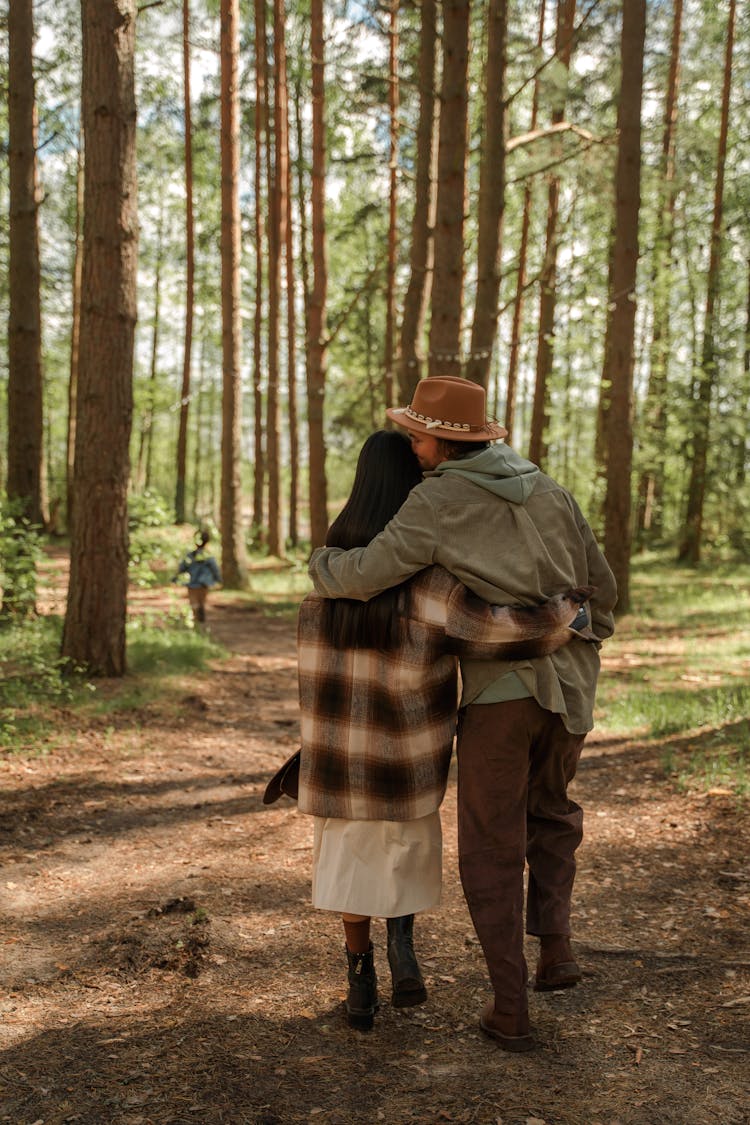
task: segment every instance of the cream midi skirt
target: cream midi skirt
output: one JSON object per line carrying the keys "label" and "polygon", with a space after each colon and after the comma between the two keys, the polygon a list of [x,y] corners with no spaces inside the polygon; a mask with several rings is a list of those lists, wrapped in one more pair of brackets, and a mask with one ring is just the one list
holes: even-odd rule
{"label": "cream midi skirt", "polygon": [[442,875],[442,835],[440,815],[437,811],[419,819],[401,822],[377,820],[350,820],[338,818],[314,818],[312,901],[315,908],[386,918],[411,914],[434,907],[440,902]]}

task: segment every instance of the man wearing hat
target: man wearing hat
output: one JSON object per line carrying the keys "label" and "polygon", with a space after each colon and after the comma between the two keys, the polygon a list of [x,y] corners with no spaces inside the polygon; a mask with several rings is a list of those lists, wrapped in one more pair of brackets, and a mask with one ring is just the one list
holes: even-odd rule
{"label": "man wearing hat", "polygon": [[[573,987],[582,977],[570,946],[570,910],[576,851],[582,837],[582,809],[568,797],[567,787],[575,773],[586,733],[590,730],[599,664],[598,645],[573,642],[550,656],[504,663],[462,661],[463,693],[458,725],[458,836],[461,879],[472,919],[486,958],[494,996],[481,1013],[480,1027],[506,1050],[525,1051],[535,1046],[529,1027],[523,915],[523,874],[526,860],[529,866],[525,930],[541,939],[534,986],[539,991]],[[507,433],[497,422],[486,420],[484,388],[469,381],[451,377],[431,377],[419,382],[410,406],[386,411],[389,417],[407,431],[425,476],[387,527],[367,547],[348,551],[326,547],[313,553],[309,570],[319,595],[366,600],[431,564],[440,564],[492,604],[537,603],[552,593],[580,585],[596,586],[585,628],[602,641],[612,634],[616,588],[614,578],[576,502],[566,490],[504,444],[491,444]]]}

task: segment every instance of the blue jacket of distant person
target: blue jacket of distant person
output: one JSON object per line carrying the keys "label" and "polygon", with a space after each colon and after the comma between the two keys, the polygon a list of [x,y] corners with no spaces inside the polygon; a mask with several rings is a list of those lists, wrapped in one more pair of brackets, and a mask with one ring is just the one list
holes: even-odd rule
{"label": "blue jacket of distant person", "polygon": [[221,577],[218,565],[215,558],[203,547],[199,546],[186,554],[179,566],[177,575],[188,574],[187,588],[209,588],[221,582]]}

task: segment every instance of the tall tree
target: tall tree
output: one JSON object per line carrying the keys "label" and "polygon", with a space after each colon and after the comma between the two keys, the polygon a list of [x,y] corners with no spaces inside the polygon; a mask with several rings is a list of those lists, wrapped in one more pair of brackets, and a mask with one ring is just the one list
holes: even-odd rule
{"label": "tall tree", "polygon": [[[304,141],[302,79],[298,70],[294,83],[294,116],[296,147],[296,210],[298,218],[298,251],[303,315],[304,337],[303,357],[306,387],[309,379],[310,341],[309,315],[310,309],[310,266],[308,248],[308,211],[305,192],[305,145]],[[295,413],[295,426],[290,432],[290,456],[293,460],[292,473],[290,479],[290,490],[295,497],[298,491],[299,461],[299,433],[296,423],[296,390],[294,399],[290,398],[290,414]],[[294,317],[295,302],[293,294],[297,272],[288,258],[287,266],[288,274],[290,317]],[[297,542],[297,527],[292,528],[292,514],[296,512],[296,505],[293,498],[290,503],[290,540],[294,546]],[[289,358],[290,372],[290,386],[296,376],[296,362],[294,353],[290,352]],[[290,213],[289,253],[293,254],[292,222]],[[295,335],[290,322],[289,339],[294,341]],[[289,199],[292,204],[292,192],[290,188]]]}
{"label": "tall tree", "polygon": [[285,251],[287,318],[287,380],[289,448],[289,511],[288,534],[289,543],[292,548],[298,546],[299,466],[299,442],[297,397],[296,300],[296,281],[293,215],[293,183],[289,136],[290,132],[288,82],[285,82],[285,99],[286,127],[284,131],[286,147],[286,240]]}
{"label": "tall tree", "polygon": [[247,580],[244,542],[241,525],[241,353],[240,264],[241,238],[239,194],[239,0],[221,0],[220,17],[221,124],[221,271],[222,311],[222,392],[221,495],[222,573],[224,584],[231,588],[243,588]]}
{"label": "tall tree", "polygon": [[420,15],[419,60],[418,64],[419,110],[416,142],[417,146],[413,212],[411,228],[409,280],[404,298],[400,343],[399,389],[401,401],[410,401],[423,370],[422,341],[427,306],[430,298],[434,251],[433,229],[435,221],[437,132],[439,120],[439,105],[435,89],[437,43],[437,0],[421,0]]}
{"label": "tall tree", "polygon": [[83,90],[82,106],[85,150],[84,228],[83,274],[74,489],[74,517],[71,541],[71,568],[62,650],[67,660],[95,675],[123,675],[126,665],[125,623],[127,606],[129,441],[132,416],[132,373],[136,315],[137,221],[134,66],[136,13],[135,0],[82,0]]}
{"label": "tall tree", "polygon": [[151,489],[153,484],[153,465],[154,457],[158,391],[159,381],[158,377],[161,321],[163,254],[165,211],[164,200],[162,195],[159,200],[156,234],[153,295],[153,316],[152,339],[149,379],[147,422],[143,435],[145,439],[145,474],[144,483],[147,490]]}
{"label": "tall tree", "polygon": [[604,549],[618,585],[618,613],[626,613],[630,606],[631,499],[632,431],[632,402],[636,300],[636,279],[639,250],[638,230],[640,203],[641,153],[641,116],[646,18],[646,0],[630,0],[623,7],[621,42],[621,78],[617,122],[619,140],[615,181],[615,217],[612,253],[609,304],[610,311],[606,333],[602,385],[602,445],[606,452],[606,492],[604,504]]}
{"label": "tall tree", "polygon": [[466,369],[467,377],[487,388],[497,328],[501,262],[502,229],[505,199],[505,153],[507,133],[507,117],[504,95],[507,43],[507,0],[489,0],[488,13],[487,57],[485,71],[486,86],[480,172],[478,211],[477,279],[471,341],[471,354]]}
{"label": "tall tree", "polygon": [[9,65],[8,79],[9,121],[10,214],[9,253],[8,388],[7,495],[22,505],[24,516],[34,524],[43,525],[46,520],[46,492],[44,476],[42,345],[38,206],[39,202],[36,148],[36,119],[33,53],[34,32],[32,0],[13,0],[8,9]]}
{"label": "tall tree", "polygon": [[639,534],[648,533],[659,536],[663,526],[662,515],[665,472],[668,374],[671,346],[670,308],[673,283],[673,241],[676,198],[675,161],[683,0],[674,0],[669,72],[665,109],[656,234],[653,255],[653,307],[648,390],[643,414],[645,425],[641,427],[641,444],[645,465],[639,480],[637,524]]}
{"label": "tall tree", "polygon": [[[183,0],[182,10],[183,20],[183,100],[184,134],[185,221],[186,272],[185,279],[185,323],[177,453],[175,505],[175,519],[178,524],[185,522],[185,503],[187,468],[187,441],[190,403],[195,277],[195,243],[193,193],[193,165],[190,37],[190,0]],[[198,448],[196,455],[201,456]]]}
{"label": "tall tree", "polygon": [[387,248],[386,291],[386,313],[384,359],[384,394],[385,406],[389,409],[393,404],[394,363],[396,300],[396,271],[398,252],[398,150],[399,74],[398,65],[399,31],[398,22],[399,0],[390,0],[389,23],[389,212]]}
{"label": "tall tree", "polygon": [[466,186],[468,92],[467,81],[471,0],[445,0],[443,7],[443,69],[441,85],[441,108],[439,132],[437,202],[428,375],[461,375],[460,347],[464,278],[464,221]]}
{"label": "tall tree", "polygon": [[312,242],[313,282],[309,301],[307,381],[307,399],[309,442],[309,489],[311,544],[314,548],[324,544],[328,525],[325,463],[324,404],[328,360],[327,317],[328,262],[325,205],[326,147],[325,52],[323,0],[311,0],[312,110]]}
{"label": "tall tree", "polygon": [[[537,464],[543,464],[547,455],[546,431],[549,423],[549,382],[552,372],[554,356],[555,310],[557,293],[558,219],[560,187],[560,177],[553,171],[549,177],[544,262],[541,277],[539,323],[537,347],[536,374],[529,446],[529,458]],[[555,45],[555,57],[567,76],[572,51],[576,0],[558,0]],[[557,92],[552,114],[552,127],[563,121],[565,110],[565,85]]]}
{"label": "tall tree", "polygon": [[[508,443],[512,443],[515,418],[522,319],[526,284],[526,273],[533,190],[533,183],[530,178],[526,183],[524,190],[521,230],[509,353],[506,396],[505,425]],[[531,112],[530,133],[536,129],[538,117],[539,95],[539,75],[534,81]],[[537,51],[540,56],[543,47],[546,10],[546,0],[540,0],[539,9],[539,27],[537,41]]]}
{"label": "tall tree", "polygon": [[255,291],[253,347],[254,459],[254,476],[252,522],[254,539],[261,540],[264,534],[265,462],[263,406],[263,368],[264,276],[266,233],[264,210],[264,167],[265,147],[268,142],[268,117],[267,84],[268,78],[266,0],[255,0],[255,47],[256,51],[255,84],[255,200],[254,208],[255,224]]}
{"label": "tall tree", "polygon": [[68,414],[66,438],[66,523],[69,532],[72,526],[73,516],[75,438],[80,342],[81,300],[82,296],[84,177],[84,150],[83,125],[81,116],[76,164],[76,199],[74,256],[72,275],[72,299],[68,396]]}
{"label": "tall tree", "polygon": [[687,507],[678,556],[681,561],[694,565],[700,561],[703,535],[703,514],[705,495],[712,396],[718,379],[718,358],[715,340],[717,304],[722,260],[724,213],[724,187],[730,107],[736,12],[736,0],[730,0],[728,16],[720,124],[716,168],[702,351],[692,418],[692,450],[690,478],[688,486]]}
{"label": "tall tree", "polygon": [[274,0],[274,150],[269,169],[269,238],[268,287],[269,291],[268,314],[268,369],[266,426],[268,487],[268,546],[270,554],[279,557],[283,552],[281,525],[281,473],[279,403],[280,379],[280,337],[282,282],[282,262],[286,248],[288,214],[287,203],[288,123],[285,36],[285,0]]}

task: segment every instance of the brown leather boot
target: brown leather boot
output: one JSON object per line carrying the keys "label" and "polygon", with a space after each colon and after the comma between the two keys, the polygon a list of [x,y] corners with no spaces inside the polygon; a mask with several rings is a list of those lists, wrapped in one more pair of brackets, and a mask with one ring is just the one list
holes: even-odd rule
{"label": "brown leather boot", "polygon": [[581,971],[574,957],[568,935],[541,935],[540,942],[540,956],[537,964],[534,991],[546,991],[557,990],[575,986],[582,978]]}
{"label": "brown leather boot", "polygon": [[498,1043],[501,1048],[509,1052],[520,1053],[535,1049],[537,1044],[530,1030],[528,1013],[516,1014],[495,1012],[495,1000],[491,1000],[485,1005],[480,1016],[480,1027],[487,1035]]}

